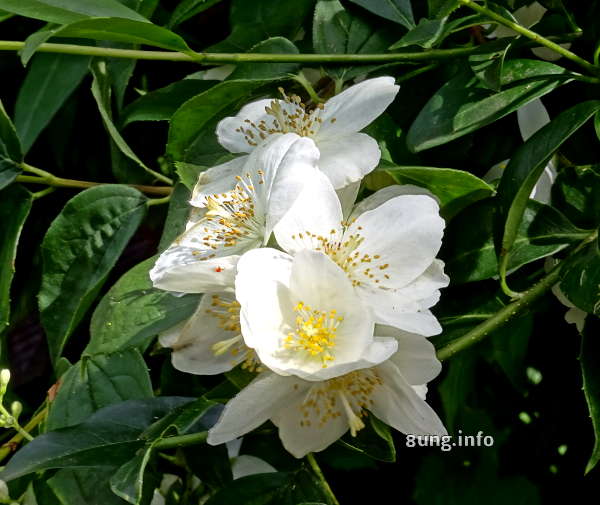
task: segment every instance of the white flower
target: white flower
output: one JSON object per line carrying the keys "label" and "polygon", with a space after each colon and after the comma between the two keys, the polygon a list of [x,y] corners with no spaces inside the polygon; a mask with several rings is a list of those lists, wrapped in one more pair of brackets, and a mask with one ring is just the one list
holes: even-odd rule
{"label": "white flower", "polygon": [[232,190],[211,195],[205,198],[205,208],[191,220],[187,229],[159,258],[150,273],[154,286],[169,291],[190,293],[219,292],[231,287],[239,255],[249,250],[266,244],[274,226],[288,210],[302,190],[306,182],[319,173],[316,167],[319,154],[312,140],[289,134],[275,137],[254,151],[247,159],[242,174],[236,176],[235,186]]}
{"label": "white flower", "polygon": [[260,365],[253,350],[248,348],[245,344],[241,334],[240,321],[240,306],[231,292],[224,292],[204,295],[196,311],[190,318],[160,335],[159,340],[163,347],[169,347],[173,349],[171,357],[174,368],[183,372],[201,375],[216,375],[230,370],[241,363],[243,367],[252,371],[260,370]]}
{"label": "white flower", "polygon": [[273,473],[278,471],[274,467],[265,461],[257,457],[249,455],[239,455],[240,448],[243,440],[239,438],[226,443],[227,451],[231,466],[232,475],[234,480],[251,475],[266,473]]}
{"label": "white flower", "polygon": [[[263,99],[244,106],[236,116],[223,119],[217,126],[218,141],[232,153],[252,153],[254,149],[273,137],[289,133],[314,140],[320,152],[319,168],[327,175],[337,190],[361,179],[376,167],[380,159],[380,151],[376,140],[363,133],[358,133],[382,113],[394,99],[399,89],[392,77],[381,77],[367,80],[351,87],[322,104],[317,105],[313,110],[308,110],[298,97],[284,95],[284,99]],[[234,183],[233,177],[241,171],[247,156],[241,156],[229,162],[215,167],[203,173],[194,192],[193,205],[203,206],[205,195],[220,192]]]}
{"label": "white flower", "polygon": [[[517,22],[522,26],[526,28],[530,28],[539,22],[548,10],[536,1],[529,5],[523,6],[516,10],[513,15]],[[531,50],[539,58],[550,61],[556,61],[563,56],[553,50],[546,47],[538,47]],[[488,36],[491,38],[502,38],[518,36],[517,32],[503,25],[498,25],[495,31]],[[559,44],[567,50],[571,47],[570,43]]]}
{"label": "white flower", "polygon": [[[517,110],[518,125],[523,141],[527,141],[531,136],[544,126],[550,122],[549,114],[540,99],[535,99]],[[547,164],[531,192],[530,198],[545,204],[549,204],[551,199],[551,188],[556,178],[557,174],[556,164],[553,157]],[[501,178],[503,172],[507,165],[509,160],[505,160],[493,166],[483,177],[483,181],[492,182]]]}
{"label": "white flower", "polygon": [[391,359],[375,367],[352,371],[342,376],[319,382],[306,381],[295,377],[286,377],[267,371],[260,375],[227,404],[219,420],[208,433],[208,444],[215,445],[232,440],[258,427],[269,419],[278,427],[280,438],[285,448],[296,457],[300,458],[311,452],[323,450],[349,430],[353,436],[364,427],[363,419],[367,410],[386,423],[403,433],[419,435],[429,434],[444,435],[446,431],[439,418],[424,399],[425,383],[431,380],[439,373],[440,365],[432,345],[424,338],[399,332],[395,334],[400,350]]}
{"label": "white flower", "polygon": [[396,350],[397,344],[393,338],[375,338],[373,315],[356,294],[348,277],[329,257],[320,252],[305,250],[299,252],[293,257],[269,247],[249,251],[240,258],[235,284],[236,297],[240,305],[241,330],[246,345],[255,350],[262,364],[281,375],[295,375],[310,381],[326,380],[360,368],[372,366],[385,360]]}
{"label": "white flower", "polygon": [[448,286],[449,280],[443,271],[443,262],[435,258],[440,248],[445,221],[439,216],[439,203],[422,189],[414,186],[393,186],[385,188],[359,203],[345,224],[341,204],[330,184],[315,184],[313,190],[302,194],[275,228],[274,233],[280,247],[292,255],[306,249],[323,252],[337,265],[351,283],[359,297],[373,312],[377,323],[386,324],[426,336],[435,335],[442,330],[429,308],[439,300],[439,289]]}

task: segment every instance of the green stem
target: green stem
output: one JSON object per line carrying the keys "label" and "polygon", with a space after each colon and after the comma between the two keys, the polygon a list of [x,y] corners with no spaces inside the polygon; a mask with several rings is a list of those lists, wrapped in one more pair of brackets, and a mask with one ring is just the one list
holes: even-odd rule
{"label": "green stem", "polygon": [[478,4],[473,0],[458,0],[461,4],[473,10],[485,15],[491,19],[536,42],[537,43],[554,51],[584,68],[588,71],[594,74],[600,73],[600,69],[596,66],[556,43],[508,19],[507,19],[487,8]]}
{"label": "green stem", "polygon": [[[77,188],[84,189],[101,185],[114,184],[112,183],[107,183],[66,179],[54,176],[48,177],[40,177],[34,176],[20,175],[16,177],[16,182],[34,184],[40,184],[54,187]],[[128,186],[135,188],[142,192],[147,194],[161,196],[170,195],[172,191],[172,187],[166,186],[153,186],[128,184]]]}
{"label": "green stem", "polygon": [[548,291],[560,280],[565,266],[587,245],[597,239],[598,231],[596,230],[589,234],[578,246],[574,248],[568,256],[558,264],[538,282],[525,292],[516,294],[518,299],[507,305],[464,335],[442,347],[437,352],[437,356],[440,361],[445,360],[481,341],[491,333],[505,324],[521,313]]}
{"label": "green stem", "polygon": [[171,197],[171,194],[168,195],[162,198],[157,198],[151,199],[147,201],[148,206],[159,205],[164,204],[169,202]]}
{"label": "green stem", "polygon": [[334,494],[325,477],[314,456],[313,453],[308,453],[306,457],[308,462],[316,476],[319,480],[322,489],[332,505],[340,505],[339,502]]}
{"label": "green stem", "polygon": [[50,186],[45,189],[37,192],[32,193],[31,197],[35,200],[36,200],[56,191],[56,187],[55,187]]}
{"label": "green stem", "polygon": [[[441,49],[435,49],[419,52],[404,52],[377,54],[279,54],[257,53],[196,53],[192,55],[170,51],[155,51],[123,49],[67,44],[43,43],[36,51],[45,52],[143,60],[153,60],[202,63],[203,64],[219,64],[248,62],[259,63],[338,63],[361,64],[422,61],[449,59],[467,55],[475,51],[477,47]],[[18,41],[0,41],[0,51],[20,51],[24,46],[24,42]]]}
{"label": "green stem", "polygon": [[440,65],[437,63],[433,63],[414,70],[406,73],[396,78],[395,82],[398,84],[405,81],[429,71],[435,69]]}
{"label": "green stem", "polygon": [[291,78],[297,82],[302,85],[305,90],[314,104],[317,104],[323,101],[318,95],[311,83],[307,79],[302,72],[297,74],[291,75]]}
{"label": "green stem", "polygon": [[29,441],[33,440],[33,438],[24,428],[20,426],[17,419],[10,413],[6,409],[1,403],[0,405],[0,413],[6,418],[12,420],[11,424],[9,426],[16,430],[19,435],[23,438]]}
{"label": "green stem", "polygon": [[169,437],[159,441],[153,447],[159,450],[164,450],[183,447],[187,446],[194,445],[206,442],[208,432],[204,431],[196,433]]}

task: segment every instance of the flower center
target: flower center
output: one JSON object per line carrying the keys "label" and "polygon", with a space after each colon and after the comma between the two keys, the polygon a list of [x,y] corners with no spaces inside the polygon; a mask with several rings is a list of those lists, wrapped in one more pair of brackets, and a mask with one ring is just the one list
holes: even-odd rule
{"label": "flower center", "polygon": [[291,349],[307,353],[310,357],[318,357],[321,359],[323,368],[327,367],[329,361],[335,359],[329,351],[335,347],[335,341],[339,324],[343,321],[343,317],[337,315],[336,310],[322,311],[314,309],[300,301],[296,305],[293,310],[297,313],[295,321],[296,326],[295,331],[290,332],[286,338],[284,343],[285,349]]}
{"label": "flower center", "polygon": [[[283,89],[278,88],[284,100],[272,100],[270,105],[265,107],[265,111],[268,117],[261,120],[257,124],[247,118],[243,121],[248,125],[239,127],[235,131],[243,134],[246,141],[250,146],[255,146],[270,135],[277,133],[294,133],[306,137],[314,137],[319,130],[323,121],[321,114],[324,109],[323,103],[317,104],[314,108],[310,109],[302,102],[300,97],[296,95],[286,95]],[[330,122],[335,122],[336,118],[331,118]]]}
{"label": "flower center", "polygon": [[223,299],[217,295],[212,295],[211,308],[206,309],[206,313],[216,318],[218,326],[226,331],[234,333],[233,337],[219,341],[212,345],[211,349],[215,356],[220,356],[228,352],[235,358],[235,361],[239,363],[237,358],[242,356],[242,368],[246,369],[252,372],[258,372],[262,371],[259,360],[254,350],[246,346],[241,334],[240,315],[240,304],[235,300],[228,301]]}
{"label": "flower center", "polygon": [[[246,174],[244,178],[237,176],[237,183],[234,189],[225,193],[206,196],[206,203],[207,211],[205,215],[202,241],[205,246],[215,250],[220,245],[231,247],[237,244],[240,239],[252,237],[261,237],[264,226],[261,213],[257,211],[255,204],[255,189],[250,179],[250,174]],[[259,171],[259,184],[264,184],[263,172]]]}
{"label": "flower center", "polygon": [[362,418],[366,416],[366,411],[373,403],[371,397],[374,390],[383,383],[375,368],[355,371],[339,377],[325,381],[314,386],[309,391],[305,399],[300,406],[301,415],[300,426],[309,428],[313,422],[318,423],[319,428],[323,427],[330,421],[344,414],[349,424],[351,435],[355,436],[357,432],[365,426]]}

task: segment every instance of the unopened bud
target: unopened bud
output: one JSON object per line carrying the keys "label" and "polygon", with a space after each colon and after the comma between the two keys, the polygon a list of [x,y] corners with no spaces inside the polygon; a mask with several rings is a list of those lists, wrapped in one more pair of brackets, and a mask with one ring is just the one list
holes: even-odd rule
{"label": "unopened bud", "polygon": [[16,420],[19,417],[23,409],[23,408],[22,404],[18,401],[13,401],[11,405],[11,411],[12,415]]}
{"label": "unopened bud", "polygon": [[9,382],[11,377],[10,370],[8,369],[2,369],[0,372],[0,384],[4,386],[8,385]]}

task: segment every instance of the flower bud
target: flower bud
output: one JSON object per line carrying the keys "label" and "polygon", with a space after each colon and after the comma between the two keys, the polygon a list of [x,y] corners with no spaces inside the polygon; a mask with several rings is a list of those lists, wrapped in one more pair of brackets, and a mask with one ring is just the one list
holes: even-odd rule
{"label": "flower bud", "polygon": [[10,371],[9,369],[2,369],[0,372],[0,385],[4,386],[8,385],[11,376]]}
{"label": "flower bud", "polygon": [[23,408],[22,404],[18,401],[13,401],[11,405],[11,412],[14,418],[17,419],[20,415],[23,409]]}

